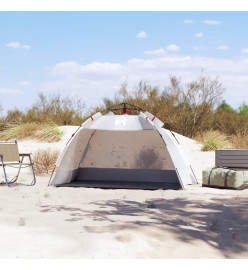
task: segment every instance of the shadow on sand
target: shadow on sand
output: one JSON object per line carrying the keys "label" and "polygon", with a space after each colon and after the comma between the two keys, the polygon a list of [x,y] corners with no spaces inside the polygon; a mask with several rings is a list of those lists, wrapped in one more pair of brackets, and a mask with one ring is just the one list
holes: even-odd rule
{"label": "shadow on sand", "polygon": [[[64,220],[68,222],[78,222],[86,220],[92,220],[92,226],[86,226],[82,225],[87,232],[102,233],[117,233],[126,230],[145,234],[146,238],[154,239],[158,239],[166,241],[166,232],[172,233],[173,237],[183,242],[193,243],[194,240],[202,240],[220,252],[227,258],[235,257],[235,253],[248,252],[248,199],[236,197],[222,199],[216,198],[204,201],[196,200],[187,200],[183,198],[170,199],[155,199],[149,202],[142,203],[128,200],[116,200],[100,201],[89,203],[95,210],[87,210],[85,205],[81,208],[73,208],[66,206],[41,206],[43,212],[64,211],[68,212],[70,217]],[[93,221],[103,221],[103,225],[95,225]],[[129,221],[124,221],[124,217]]]}

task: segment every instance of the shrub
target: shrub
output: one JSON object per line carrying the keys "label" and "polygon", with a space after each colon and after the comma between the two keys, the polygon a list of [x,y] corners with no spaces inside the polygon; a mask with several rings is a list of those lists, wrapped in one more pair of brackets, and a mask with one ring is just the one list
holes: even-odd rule
{"label": "shrub", "polygon": [[236,134],[237,131],[242,131],[242,132],[248,129],[248,115],[246,114],[238,114],[235,110],[227,111],[219,108],[215,111],[211,127],[215,130],[218,130],[228,135]]}
{"label": "shrub", "polygon": [[231,136],[231,141],[234,148],[239,149],[248,149],[248,133],[247,131],[243,131],[243,132],[238,131],[237,133]]}
{"label": "shrub", "polygon": [[36,174],[46,174],[50,173],[53,169],[54,167],[60,152],[57,150],[52,150],[49,148],[45,149],[39,149],[35,152],[33,156],[34,170]]}
{"label": "shrub", "polygon": [[245,114],[247,115],[248,113],[248,106],[244,101],[243,104],[238,108],[239,112],[240,115]]}
{"label": "shrub", "polygon": [[85,107],[81,100],[76,97],[71,97],[67,96],[63,98],[60,93],[50,96],[46,96],[42,93],[39,93],[37,102],[30,108],[26,111],[22,119],[25,122],[34,122],[47,123],[51,120],[58,125],[80,125],[82,122],[82,114]]}
{"label": "shrub", "polygon": [[8,110],[7,115],[5,119],[5,122],[10,123],[19,123],[23,122],[23,118],[25,115],[22,111],[16,108],[15,108],[11,110]]}
{"label": "shrub", "polygon": [[212,117],[213,112],[216,108],[224,90],[222,85],[218,78],[212,78],[203,74],[200,75],[200,76],[188,83],[182,83],[179,79],[174,76],[170,77],[169,85],[165,86],[164,91],[160,91],[159,87],[150,85],[141,81],[138,85],[132,92],[128,92],[127,87],[127,83],[123,83],[113,99],[105,98],[103,101],[105,106],[92,109],[91,114],[98,111],[99,109],[103,109],[119,104],[117,103],[125,102],[129,103],[148,111],[158,117],[161,121],[165,123],[165,128],[172,130],[185,136],[192,137],[200,131],[209,128]]}
{"label": "shrub", "polygon": [[209,130],[211,131],[206,131],[202,133],[195,137],[195,139],[203,144],[201,150],[204,151],[213,151],[219,149],[228,148],[232,148],[232,145],[229,140],[227,136],[219,131],[215,130]]}
{"label": "shrub", "polygon": [[222,101],[218,107],[217,109],[227,112],[231,112],[235,110],[228,104],[227,104],[225,100],[222,100]]}
{"label": "shrub", "polygon": [[[32,122],[39,123],[47,123],[51,120],[58,125],[81,125],[83,117],[82,115],[86,105],[79,99],[80,98],[67,96],[63,97],[59,92],[57,94],[46,96],[42,93],[39,93],[37,100],[33,105],[28,108],[24,110],[20,110],[16,108],[8,110],[6,115],[3,120],[8,123],[28,123]],[[0,119],[1,117],[1,106],[0,108]]]}

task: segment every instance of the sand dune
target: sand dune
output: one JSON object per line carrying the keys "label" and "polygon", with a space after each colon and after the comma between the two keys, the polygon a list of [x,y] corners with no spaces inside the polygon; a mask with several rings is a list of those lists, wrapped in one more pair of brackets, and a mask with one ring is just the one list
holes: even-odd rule
{"label": "sand dune", "polygon": [[[140,190],[77,188],[62,188],[48,187],[49,176],[45,175],[37,176],[37,184],[33,187],[15,186],[11,188],[4,185],[0,186],[0,258],[7,258],[248,258],[248,222],[247,201],[248,190],[239,191],[214,189],[201,187],[201,170],[214,166],[214,152],[200,152],[201,144],[177,134],[178,139],[190,161],[199,182],[199,185],[189,186],[184,190]],[[66,132],[61,141],[57,143],[42,143],[32,140],[19,141],[20,151],[30,151],[34,153],[37,149],[47,147],[62,150],[66,142],[78,127],[60,127]],[[24,169],[19,182],[28,183],[32,175],[28,169]],[[0,178],[3,179],[1,171]]]}

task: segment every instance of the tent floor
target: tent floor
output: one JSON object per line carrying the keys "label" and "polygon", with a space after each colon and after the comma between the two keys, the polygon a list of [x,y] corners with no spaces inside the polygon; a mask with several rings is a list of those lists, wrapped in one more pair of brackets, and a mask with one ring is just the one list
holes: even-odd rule
{"label": "tent floor", "polygon": [[91,181],[81,180],[76,180],[72,182],[65,184],[55,185],[58,187],[81,187],[96,188],[100,188],[121,189],[145,189],[149,190],[164,189],[170,189],[177,190],[181,189],[181,185],[172,183],[152,182],[154,183],[148,182],[141,182],[121,181],[95,181],[89,180]]}

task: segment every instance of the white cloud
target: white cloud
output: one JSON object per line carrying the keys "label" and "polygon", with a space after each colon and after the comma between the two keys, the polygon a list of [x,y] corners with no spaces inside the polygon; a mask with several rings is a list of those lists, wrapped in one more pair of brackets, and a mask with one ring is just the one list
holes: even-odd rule
{"label": "white cloud", "polygon": [[160,48],[161,49],[151,50],[145,51],[144,54],[149,55],[156,55],[165,54],[166,53],[164,49]]}
{"label": "white cloud", "polygon": [[241,51],[243,52],[241,53],[248,54],[248,48],[243,48]]}
{"label": "white cloud", "polygon": [[85,65],[80,65],[77,63],[73,61],[68,61],[70,62],[63,62],[59,63],[52,68],[51,72],[56,75],[68,76],[69,77],[73,75],[73,76],[77,76],[79,74],[85,74],[89,75],[94,74],[95,77],[97,75],[102,76],[114,76],[114,75],[119,73],[119,72],[122,67],[122,65],[117,63],[101,62],[93,62],[89,64]]}
{"label": "white cloud", "polygon": [[18,95],[22,93],[22,91],[18,89],[4,88],[0,88],[0,94],[9,95]]}
{"label": "white cloud", "polygon": [[204,24],[213,25],[217,25],[221,23],[220,21],[212,20],[206,20],[202,21]]}
{"label": "white cloud", "polygon": [[178,45],[172,44],[170,45],[166,48],[166,49],[170,51],[179,51],[180,49],[180,47]]}
{"label": "white cloud", "polygon": [[218,46],[217,49],[220,50],[228,50],[230,48],[226,45],[220,45],[222,46]]}
{"label": "white cloud", "polygon": [[29,49],[32,47],[28,45],[23,45],[19,42],[10,42],[4,46],[16,49]]}
{"label": "white cloud", "polygon": [[194,36],[198,38],[204,37],[202,36],[205,35],[201,32],[197,33],[195,33]]}
{"label": "white cloud", "polygon": [[190,24],[194,23],[194,20],[191,20],[188,19],[184,20],[185,25],[186,24]]}
{"label": "white cloud", "polygon": [[162,88],[168,83],[168,79],[170,74],[180,77],[184,83],[196,78],[203,68],[205,73],[214,76],[219,75],[224,87],[227,89],[224,98],[233,106],[238,106],[244,100],[248,100],[248,58],[232,60],[228,59],[181,55],[163,54],[148,59],[138,58],[129,59],[126,63],[113,63],[95,62],[82,65],[76,62],[62,62],[50,68],[47,72],[53,77],[40,85],[40,89],[47,91],[52,91],[56,92],[59,88],[64,94],[76,95],[82,98],[86,103],[87,107],[101,103],[103,97],[113,97],[122,82],[127,80],[131,90],[141,80],[146,81],[151,84],[160,86]]}
{"label": "white cloud", "polygon": [[207,48],[208,47],[200,46],[193,46],[192,48],[197,51],[202,50],[206,50]]}
{"label": "white cloud", "polygon": [[144,31],[140,32],[136,35],[136,38],[146,38],[147,37],[147,33]]}

